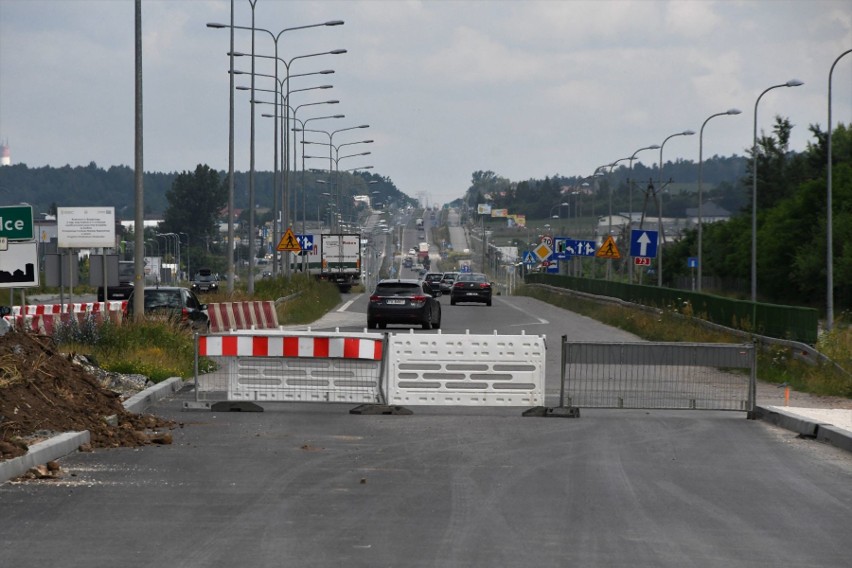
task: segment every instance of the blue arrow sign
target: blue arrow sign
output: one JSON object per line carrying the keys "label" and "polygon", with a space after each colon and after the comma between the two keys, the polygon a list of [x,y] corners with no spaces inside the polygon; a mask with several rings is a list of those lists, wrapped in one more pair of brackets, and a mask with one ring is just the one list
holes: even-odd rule
{"label": "blue arrow sign", "polygon": [[584,240],[566,239],[565,251],[567,256],[566,259],[572,256],[595,256],[596,250],[596,242],[592,240]]}
{"label": "blue arrow sign", "polygon": [[630,256],[637,257],[643,257],[656,258],[657,254],[658,238],[658,231],[635,229],[631,231],[630,250]]}
{"label": "blue arrow sign", "polygon": [[309,251],[313,249],[313,234],[296,234],[295,236],[301,247],[301,251]]}

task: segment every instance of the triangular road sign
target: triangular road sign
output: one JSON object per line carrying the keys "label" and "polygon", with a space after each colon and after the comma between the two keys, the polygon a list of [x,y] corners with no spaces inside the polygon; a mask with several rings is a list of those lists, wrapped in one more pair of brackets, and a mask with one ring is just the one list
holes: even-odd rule
{"label": "triangular road sign", "polygon": [[607,238],[595,254],[596,257],[610,259],[620,259],[621,257],[620,253],[612,236],[608,236]]}
{"label": "triangular road sign", "polygon": [[302,248],[292,229],[288,228],[284,235],[283,235],[276,248],[277,251],[301,252]]}

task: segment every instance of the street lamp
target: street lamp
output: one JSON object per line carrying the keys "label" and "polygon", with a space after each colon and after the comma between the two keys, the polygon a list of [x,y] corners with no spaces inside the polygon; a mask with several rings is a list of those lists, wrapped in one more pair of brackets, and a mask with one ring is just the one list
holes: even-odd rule
{"label": "street lamp", "polygon": [[[639,149],[634,152],[629,159],[629,167],[630,169],[628,181],[629,204],[628,205],[629,211],[628,230],[627,229],[628,239],[632,238],[632,221],[633,217],[632,202],[633,187],[634,183],[632,179],[633,163],[638,153],[645,150],[655,150],[660,148],[660,145],[653,144]],[[628,262],[628,269],[629,281],[632,285],[633,279],[633,262]]]}
{"label": "street lamp", "polygon": [[[230,68],[233,72],[233,59],[234,55],[233,34],[234,29],[250,30],[252,39],[251,58],[252,77],[251,84],[252,94],[250,128],[250,166],[249,189],[250,215],[249,213],[251,239],[249,243],[249,252],[253,263],[254,233],[254,145],[255,141],[254,132],[254,83],[255,61],[254,35],[255,30],[266,32],[273,40],[275,56],[275,75],[277,89],[278,63],[278,41],[285,32],[324,26],[336,26],[345,24],[342,20],[333,20],[320,23],[281,29],[277,34],[269,30],[255,27],[255,1],[251,5],[252,14],[250,27],[234,25],[232,20],[231,24],[208,23],[207,27],[217,29],[227,28],[231,30]],[[231,179],[229,205],[229,239],[233,240],[233,165],[231,162],[230,175]],[[229,278],[228,289],[230,293],[233,289],[234,272],[233,265],[233,255],[229,253],[228,266],[228,274]],[[233,149],[233,101],[231,107],[231,121],[229,151],[232,163]],[[247,290],[250,295],[254,293],[254,271],[250,267],[248,279]],[[233,73],[231,79],[231,95],[233,98]],[[289,78],[289,64],[287,64],[287,73]],[[335,52],[345,52],[345,50],[335,50]],[[233,242],[229,242],[229,246],[233,246]],[[275,120],[275,127],[279,126]],[[286,195],[286,186],[284,191]]]}
{"label": "street lamp", "polygon": [[[561,218],[561,208],[562,206],[566,206],[570,207],[570,204],[566,202],[560,202],[553,206],[550,210],[550,212],[548,216],[551,218]],[[553,216],[553,212],[555,208],[559,208],[559,215]],[[570,215],[570,209],[569,211],[569,217]]]}
{"label": "street lamp", "polygon": [[828,81],[827,158],[827,292],[826,315],[826,329],[830,331],[833,327],[834,313],[833,268],[833,239],[832,188],[832,107],[831,103],[832,95],[832,77],[834,68],[840,59],[852,52],[851,48],[838,56],[831,66]]}
{"label": "street lamp", "polygon": [[701,293],[702,289],[703,253],[703,216],[702,212],[703,202],[703,130],[707,123],[712,119],[719,116],[732,115],[739,115],[742,111],[736,108],[732,108],[727,111],[713,114],[708,117],[703,123],[700,130],[699,143],[699,159],[698,182],[698,274],[697,292]]}
{"label": "street lamp", "polygon": [[757,119],[758,105],[762,97],[768,92],[776,88],[802,86],[803,82],[795,79],[791,79],[785,83],[772,86],[764,90],[757,98],[755,102],[754,111],[753,142],[752,150],[753,168],[752,174],[753,178],[752,209],[752,231],[751,254],[751,300],[754,304],[757,300],[757,269],[756,265],[757,249],[757,158],[758,151],[757,146]]}
{"label": "street lamp", "polygon": [[[356,126],[349,127],[332,131],[314,130],[304,128],[300,129],[293,128],[294,133],[298,131],[320,133],[325,134],[329,139],[328,145],[329,147],[329,180],[331,183],[332,170],[334,161],[332,153],[334,148],[333,141],[334,136],[338,133],[356,129],[369,128],[368,124],[364,124]],[[333,185],[332,183],[332,193],[334,193]],[[339,209],[339,203],[337,203],[338,207]]]}
{"label": "street lamp", "polygon": [[660,158],[658,176],[658,186],[655,195],[659,193],[658,208],[658,234],[659,244],[657,254],[658,287],[662,287],[663,255],[663,251],[665,240],[663,224],[662,218],[663,214],[662,207],[662,187],[663,149],[666,142],[673,137],[694,135],[694,131],[690,130],[686,130],[682,132],[670,135],[664,139],[660,146]]}
{"label": "street lamp", "polygon": [[[264,76],[273,78],[275,82],[275,92],[275,115],[277,119],[278,105],[284,106],[284,120],[289,122],[290,98],[290,93],[312,89],[290,90],[290,78],[313,74],[290,74],[290,67],[295,60],[325,55],[335,55],[347,53],[346,49],[337,49],[328,51],[294,56],[289,61],[278,57],[277,38],[275,39],[275,56],[261,55],[252,56],[252,63],[255,57],[274,59],[275,63],[274,75],[256,73],[252,66],[252,108],[255,103],[262,102],[254,100],[254,91],[261,90],[254,87],[254,76]],[[274,168],[273,183],[276,187],[274,194],[274,207],[284,223],[289,223],[289,172],[287,144],[289,144],[289,135],[286,135],[286,127],[282,129],[281,162],[284,173],[281,190],[281,209],[279,210],[277,189],[278,159],[278,120],[275,121]],[[284,79],[278,80],[278,66],[279,60],[285,66],[286,72]],[[253,271],[249,276],[249,285],[253,290]],[[284,273],[289,276],[291,264],[287,263]],[[250,230],[253,230],[252,217],[254,210],[253,206],[250,215]],[[277,254],[273,263],[273,270],[277,270]],[[314,88],[324,89],[333,87],[328,85]],[[231,53],[235,56],[244,56],[244,53]],[[240,71],[232,71],[232,74],[245,74]],[[327,70],[318,73],[325,74],[333,71]],[[283,102],[278,102],[279,92]],[[252,195],[250,182],[250,197]],[[277,233],[273,238],[278,239]],[[261,30],[271,34],[268,30]],[[296,149],[294,144],[294,154]]]}

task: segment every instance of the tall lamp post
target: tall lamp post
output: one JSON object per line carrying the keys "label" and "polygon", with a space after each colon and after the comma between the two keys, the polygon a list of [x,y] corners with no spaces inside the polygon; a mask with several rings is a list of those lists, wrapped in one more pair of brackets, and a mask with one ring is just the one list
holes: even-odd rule
{"label": "tall lamp post", "polygon": [[702,289],[703,253],[703,186],[703,134],[704,128],[709,121],[714,118],[719,116],[734,115],[739,115],[742,111],[736,108],[732,108],[727,111],[713,114],[708,117],[701,125],[699,139],[699,159],[698,182],[698,274],[697,292],[701,293]]}
{"label": "tall lamp post", "polygon": [[[329,131],[305,129],[293,129],[295,133],[299,131],[308,132],[321,133],[326,135],[329,139],[328,146],[329,144],[329,154],[328,158],[329,162],[329,182],[332,182],[331,178],[333,171],[334,160],[332,152],[334,147],[333,144],[333,139],[336,134],[351,130],[365,128],[369,128],[368,124],[361,125],[339,129],[329,132]],[[334,193],[333,185],[332,183],[332,193]],[[339,203],[337,203],[338,207],[339,210]]]}
{"label": "tall lamp post", "polygon": [[[254,41],[254,31],[262,31],[267,33],[273,41],[275,54],[275,74],[276,80],[278,75],[278,41],[285,32],[324,26],[336,26],[345,24],[341,19],[314,24],[281,29],[277,34],[269,30],[255,27],[255,8],[257,0],[249,0],[252,13],[250,27],[231,24],[208,23],[207,27],[217,29],[228,28],[231,32],[231,48],[230,52],[231,70],[233,72],[233,59],[234,55],[233,34],[234,29],[250,30],[252,38],[251,46],[251,60],[252,76],[251,83],[252,95],[250,129],[250,175],[249,179],[250,225],[249,229],[250,235],[249,241],[250,263],[247,288],[249,295],[254,293],[254,272],[253,268],[254,256],[254,218],[255,214],[254,205],[254,97],[255,50]],[[233,255],[229,253],[229,262],[228,269],[229,279],[228,288],[229,292],[233,290]],[[229,238],[233,240],[233,203],[232,196],[229,202]],[[233,153],[233,134],[231,134],[230,146]],[[231,175],[231,196],[233,193],[233,175]],[[233,95],[233,73],[231,83],[231,92]],[[233,106],[230,114],[233,116]],[[228,246],[233,246],[231,241]],[[289,76],[289,66],[287,70]]]}
{"label": "tall lamp post", "polygon": [[833,268],[833,239],[832,188],[832,107],[831,103],[832,97],[832,77],[834,69],[840,59],[852,52],[852,48],[840,54],[831,65],[828,81],[827,158],[827,291],[826,314],[826,328],[830,331],[833,327],[834,313]]}
{"label": "tall lamp post", "polygon": [[751,301],[756,304],[757,298],[757,268],[756,264],[757,252],[757,184],[758,174],[757,170],[758,162],[757,133],[757,121],[758,105],[762,97],[768,92],[776,88],[802,86],[803,82],[795,79],[791,79],[785,83],[772,86],[766,89],[757,97],[754,107],[753,139],[752,154],[753,163],[752,168],[753,183],[752,200],[752,222],[751,257]]}
{"label": "tall lamp post", "polygon": [[663,259],[663,250],[665,242],[665,238],[663,230],[663,223],[662,218],[663,214],[662,199],[662,187],[663,149],[666,142],[673,137],[694,135],[694,131],[690,130],[686,130],[682,132],[670,135],[664,139],[660,146],[659,171],[658,187],[656,191],[659,195],[658,208],[658,234],[659,244],[657,254],[658,287],[662,287]]}
{"label": "tall lamp post", "polygon": [[[628,206],[629,210],[628,231],[627,230],[628,238],[632,238],[633,202],[632,198],[633,190],[633,181],[632,179],[633,163],[638,153],[645,150],[652,150],[659,149],[659,145],[654,144],[639,149],[634,152],[629,159],[629,168],[630,170],[628,182],[629,203]],[[633,279],[633,262],[628,262],[628,269],[629,281],[632,285]]]}

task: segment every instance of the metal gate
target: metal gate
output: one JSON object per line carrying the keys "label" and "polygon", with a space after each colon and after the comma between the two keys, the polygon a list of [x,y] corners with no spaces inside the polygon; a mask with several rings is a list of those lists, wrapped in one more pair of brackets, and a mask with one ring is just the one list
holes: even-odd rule
{"label": "metal gate", "polygon": [[756,352],[754,344],[712,344],[648,342],[624,343],[570,342],[563,335],[560,406],[582,408],[682,409],[729,410],[750,412],[754,410],[756,387]]}

